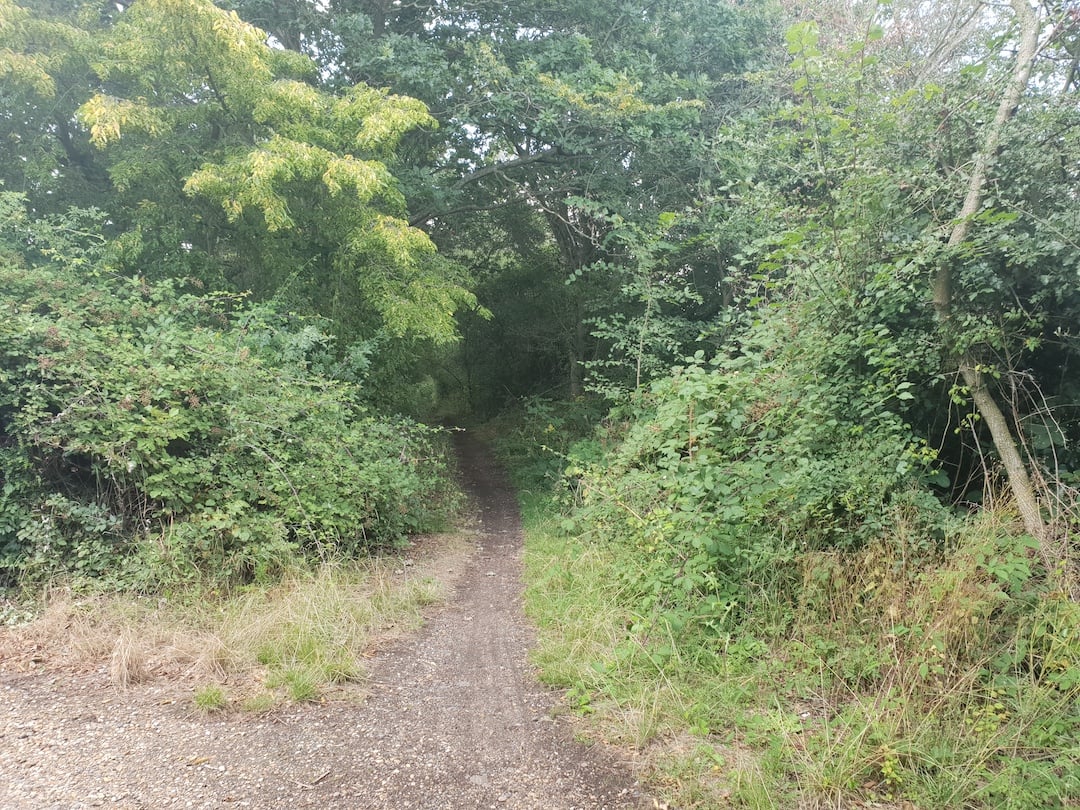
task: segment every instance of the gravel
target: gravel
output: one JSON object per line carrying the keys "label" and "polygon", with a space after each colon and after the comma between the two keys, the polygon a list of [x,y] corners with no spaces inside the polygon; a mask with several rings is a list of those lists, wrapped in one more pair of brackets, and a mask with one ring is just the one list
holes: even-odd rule
{"label": "gravel", "polygon": [[453,598],[430,617],[425,629],[368,661],[368,698],[361,703],[335,702],[301,705],[260,716],[235,713],[205,715],[194,712],[187,687],[160,681],[120,690],[110,686],[107,670],[78,673],[21,672],[0,662],[0,808],[332,808],[581,810],[655,807],[633,776],[632,757],[614,749],[576,743],[565,720],[551,717],[556,696],[538,683],[526,657],[534,635],[522,612],[521,527],[514,495],[484,447],[465,434],[457,442],[464,482],[481,515],[476,547],[459,561]]}

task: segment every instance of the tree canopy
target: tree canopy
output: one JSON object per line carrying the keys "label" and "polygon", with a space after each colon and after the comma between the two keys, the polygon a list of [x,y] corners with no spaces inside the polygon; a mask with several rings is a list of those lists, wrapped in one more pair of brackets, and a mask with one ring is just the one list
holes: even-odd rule
{"label": "tree canopy", "polygon": [[[207,2],[140,2],[96,25],[82,29],[44,13],[36,16],[6,1],[3,10],[18,98],[30,115],[9,117],[10,142],[41,142],[41,151],[10,162],[5,186],[26,193],[35,209],[55,210],[57,191],[69,182],[86,185],[85,199],[65,197],[67,204],[92,201],[107,211],[124,266],[157,278],[192,276],[208,284],[253,292],[263,299],[281,295],[299,308],[329,316],[353,337],[379,329],[446,342],[454,335],[453,311],[472,300],[424,232],[408,226],[404,197],[390,167],[400,140],[410,130],[435,124],[420,101],[357,84],[335,95],[318,87],[317,67],[307,56],[267,45],[265,33]],[[44,125],[36,119],[40,108],[48,108],[54,120]]]}

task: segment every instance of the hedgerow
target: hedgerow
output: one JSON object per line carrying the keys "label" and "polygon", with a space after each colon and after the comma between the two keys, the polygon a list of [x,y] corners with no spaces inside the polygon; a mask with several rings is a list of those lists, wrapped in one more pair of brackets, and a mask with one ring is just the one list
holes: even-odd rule
{"label": "hedgerow", "polygon": [[263,578],[297,557],[353,556],[425,528],[438,518],[448,487],[436,432],[415,422],[376,415],[361,405],[360,388],[317,374],[310,359],[330,343],[314,323],[248,305],[241,295],[186,290],[181,282],[154,283],[110,273],[101,264],[57,266],[55,261],[30,266],[10,256],[0,270],[0,575],[7,580],[40,580],[63,573],[123,586],[158,587],[165,583],[208,578],[235,581]]}

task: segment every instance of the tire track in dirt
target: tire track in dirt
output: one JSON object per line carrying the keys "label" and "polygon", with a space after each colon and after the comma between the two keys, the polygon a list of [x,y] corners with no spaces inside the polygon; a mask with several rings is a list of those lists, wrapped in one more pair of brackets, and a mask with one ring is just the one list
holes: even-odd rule
{"label": "tire track in dirt", "polygon": [[395,757],[395,766],[409,775],[403,783],[393,779],[378,787],[373,806],[416,808],[506,807],[528,810],[543,808],[644,808],[645,802],[626,765],[600,749],[590,749],[570,739],[567,730],[549,719],[553,695],[538,684],[525,656],[534,636],[522,611],[521,557],[522,533],[516,498],[485,447],[467,434],[458,433],[456,443],[464,485],[480,513],[477,550],[451,604],[417,639],[388,655],[373,672],[379,687],[367,707],[366,724],[389,729],[402,714],[416,714],[424,738],[389,731],[379,748]]}

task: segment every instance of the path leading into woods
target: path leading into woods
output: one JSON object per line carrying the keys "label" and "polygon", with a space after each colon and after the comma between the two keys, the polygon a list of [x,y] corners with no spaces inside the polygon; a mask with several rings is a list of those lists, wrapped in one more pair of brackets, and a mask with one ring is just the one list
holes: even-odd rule
{"label": "path leading into woods", "polygon": [[614,752],[573,742],[569,728],[550,717],[556,696],[538,684],[526,658],[533,634],[522,613],[521,526],[514,495],[483,445],[460,433],[457,442],[465,486],[477,506],[481,522],[475,550],[461,562],[454,597],[431,617],[424,630],[381,654],[370,665],[370,697],[361,705],[298,706],[267,717],[200,717],[167,686],[141,686],[118,694],[100,673],[75,677],[0,674],[0,808],[39,808],[314,808],[458,810],[464,808],[514,808],[518,810],[591,810],[653,807]]}

